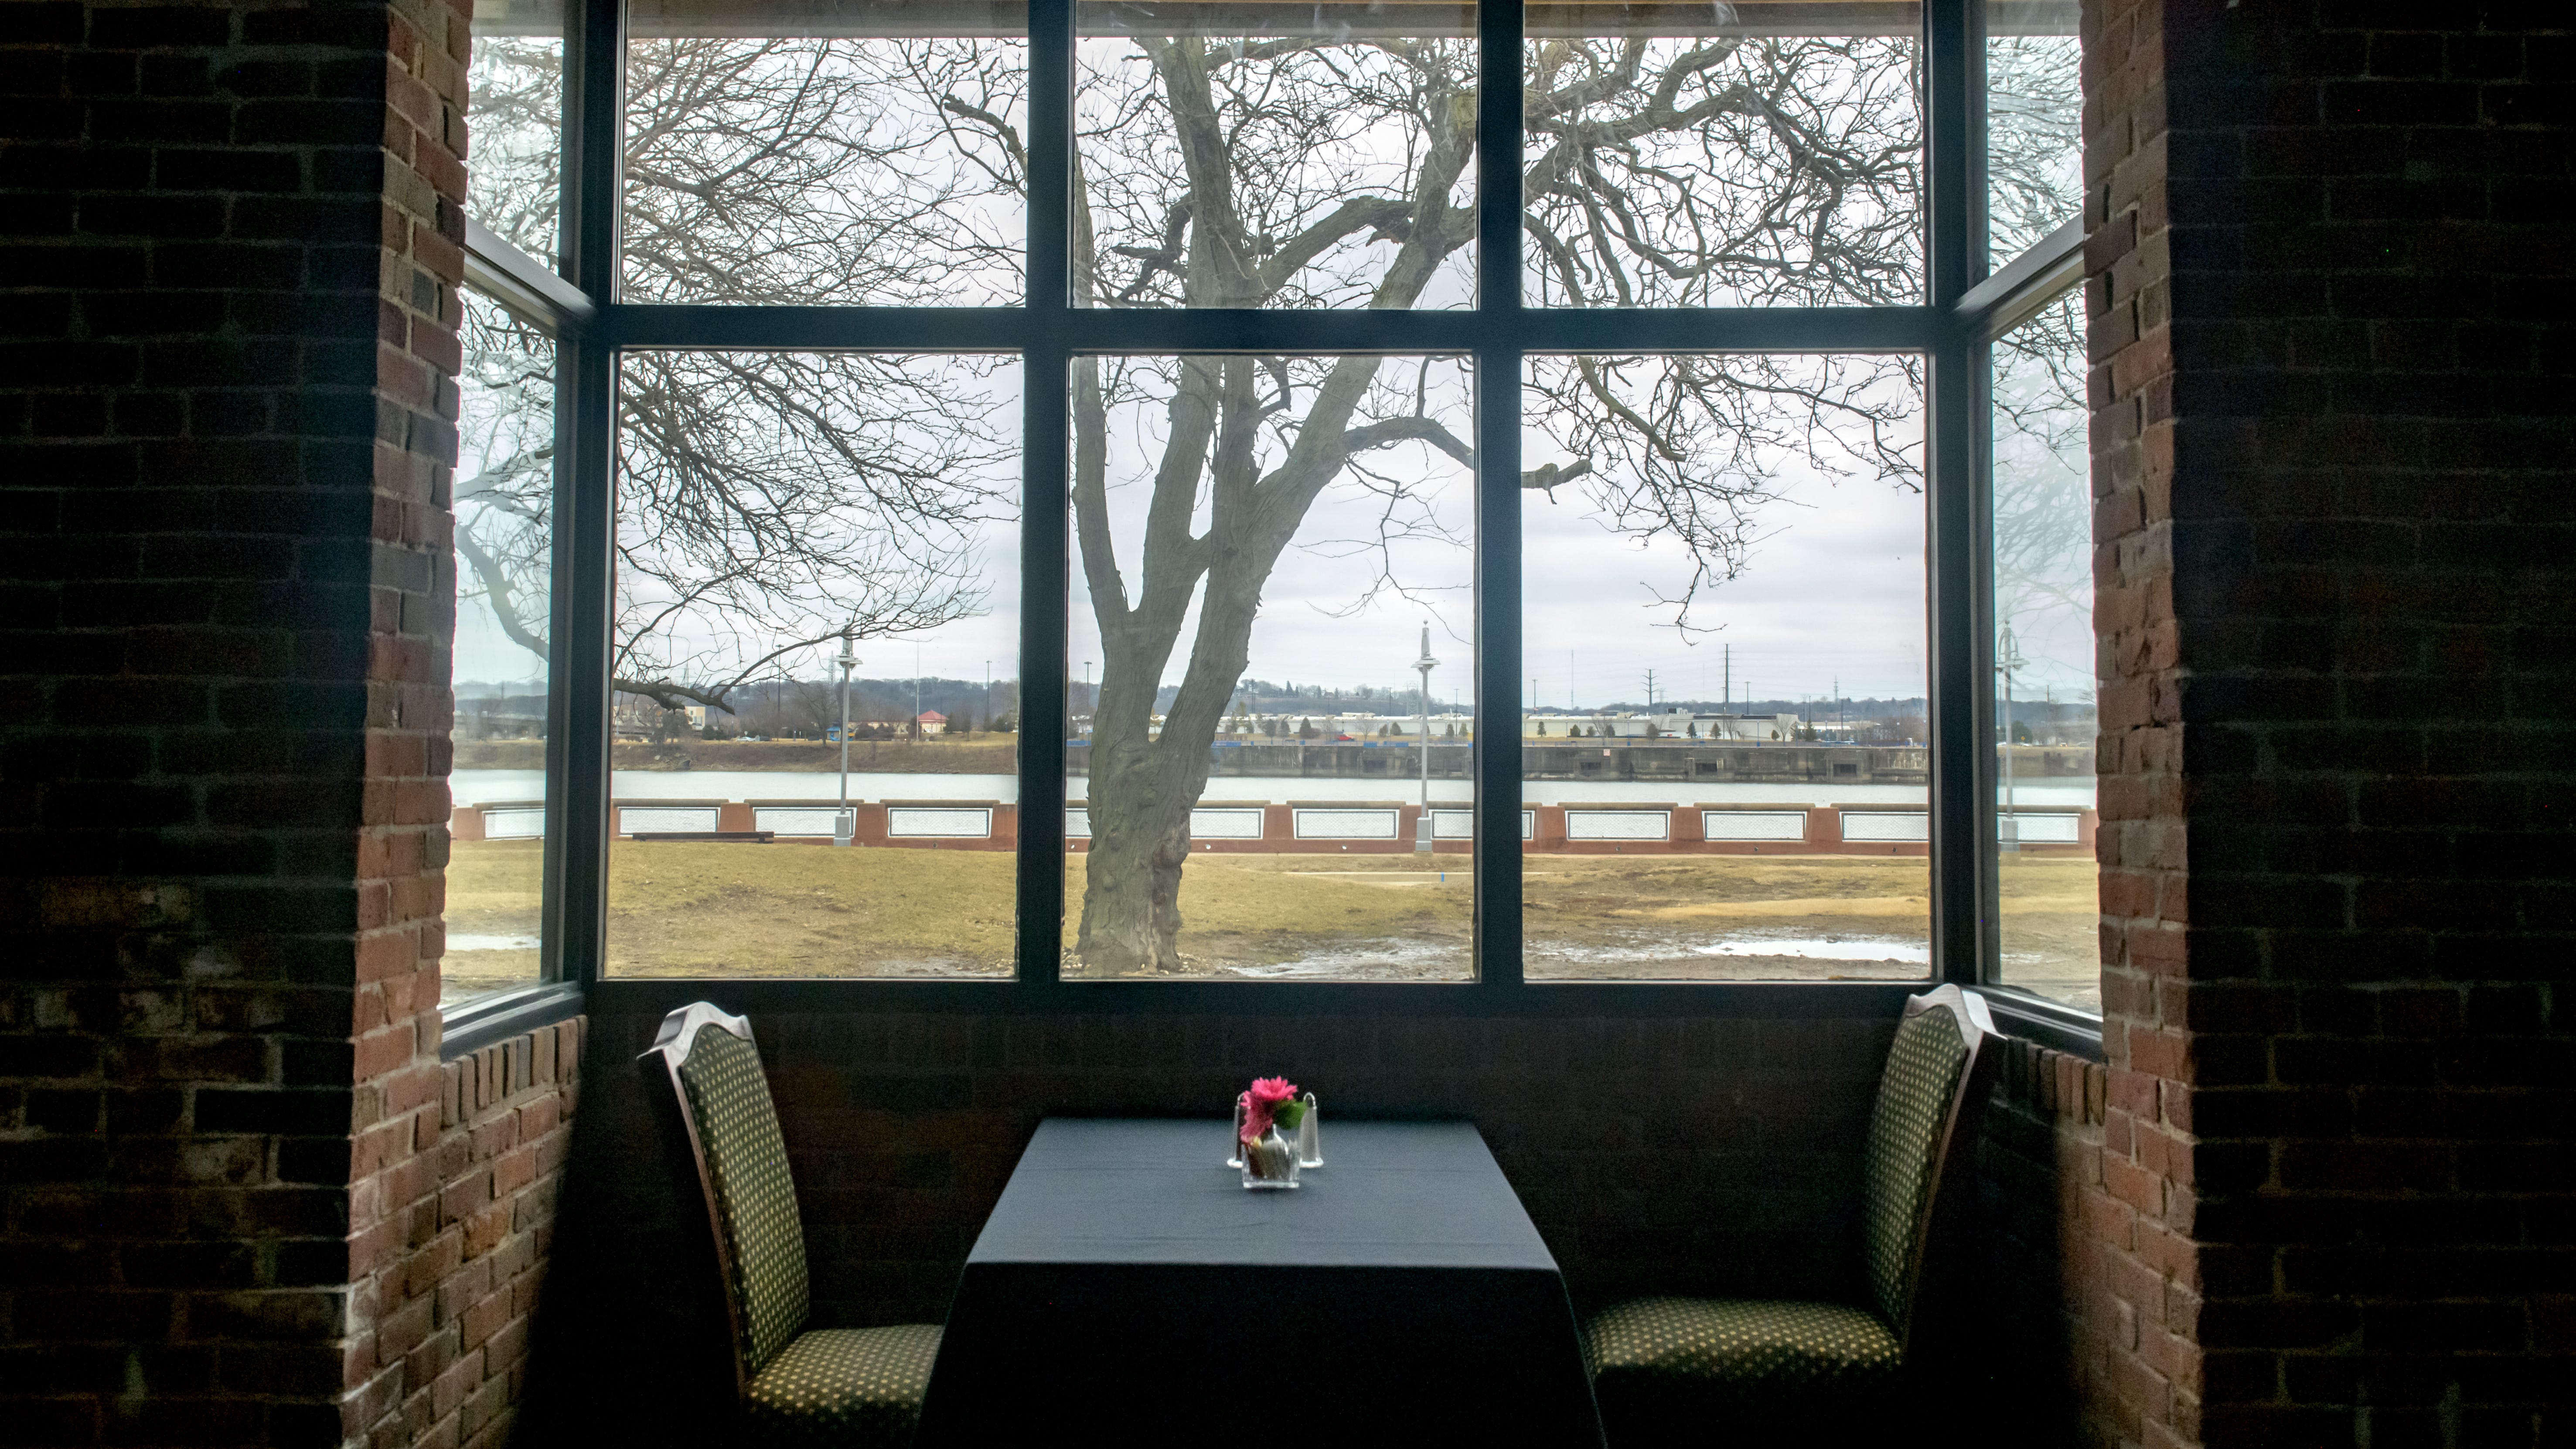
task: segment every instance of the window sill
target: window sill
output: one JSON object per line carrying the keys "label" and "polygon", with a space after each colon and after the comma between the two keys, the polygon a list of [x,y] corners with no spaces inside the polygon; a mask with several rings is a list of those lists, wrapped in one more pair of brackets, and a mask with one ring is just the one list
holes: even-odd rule
{"label": "window sill", "polygon": [[479,997],[451,1008],[442,1008],[441,1061],[452,1061],[503,1041],[582,1014],[587,1007],[581,987],[568,983],[544,983]]}
{"label": "window sill", "polygon": [[2106,1060],[2102,1037],[2103,1019],[2021,988],[1989,985],[1976,988],[1988,1005],[1999,1028],[2005,1033],[2097,1062]]}

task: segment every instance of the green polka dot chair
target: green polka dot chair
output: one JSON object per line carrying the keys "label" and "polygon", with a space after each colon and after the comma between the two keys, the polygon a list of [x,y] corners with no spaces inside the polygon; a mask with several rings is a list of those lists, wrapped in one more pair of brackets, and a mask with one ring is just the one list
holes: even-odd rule
{"label": "green polka dot chair", "polygon": [[1864,1155],[1860,1285],[1846,1301],[1801,1301],[1652,1297],[1617,1304],[1587,1324],[1586,1351],[1610,1444],[1742,1442],[1892,1442],[1890,1409],[1922,1381],[1944,1278],[1926,1271],[1942,1223],[1954,1223],[1972,1192],[1969,1176],[1978,1116],[2001,1062],[2000,1038],[1983,1001],[1951,985],[1908,1000],[1877,1089]]}
{"label": "green polka dot chair", "polygon": [[748,1022],[704,1002],[671,1012],[639,1065],[663,1122],[682,1203],[703,1202],[721,1304],[742,1441],[762,1445],[909,1445],[942,1333],[938,1325],[915,1324],[853,1329],[810,1327],[809,1281],[797,1197],[774,1108]]}

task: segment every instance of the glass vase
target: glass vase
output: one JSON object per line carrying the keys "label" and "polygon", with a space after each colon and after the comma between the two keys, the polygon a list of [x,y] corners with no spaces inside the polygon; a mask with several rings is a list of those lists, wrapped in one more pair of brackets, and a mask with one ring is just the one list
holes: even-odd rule
{"label": "glass vase", "polygon": [[1253,1141],[1242,1144],[1240,1155],[1243,1187],[1249,1190],[1295,1189],[1299,1187],[1299,1160],[1295,1144],[1281,1137],[1274,1123]]}

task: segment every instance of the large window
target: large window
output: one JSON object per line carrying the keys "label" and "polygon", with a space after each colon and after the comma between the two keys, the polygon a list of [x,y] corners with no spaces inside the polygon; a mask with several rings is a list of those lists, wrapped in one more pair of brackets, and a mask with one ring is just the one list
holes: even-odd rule
{"label": "large window", "polygon": [[546,831],[557,346],[546,334],[470,289],[463,296],[460,444],[455,487],[454,560],[458,610],[451,656],[454,680],[451,851],[447,873],[447,929],[441,998],[449,1004],[540,980]]}
{"label": "large window", "polygon": [[[457,440],[450,493],[454,514],[450,563],[457,601],[449,654],[454,702],[441,1004],[452,1009],[482,1004],[555,975],[561,941],[549,939],[550,856],[561,844],[553,680],[560,394],[564,355],[545,307],[507,304],[496,292],[472,283],[460,292]],[[560,244],[565,45],[560,10],[511,0],[478,6],[469,78],[476,141],[467,197],[483,252],[511,251],[552,264]],[[473,283],[495,280],[479,265]]]}
{"label": "large window", "polygon": [[1630,307],[1885,304],[1923,301],[1927,236],[1924,209],[1924,50],[1918,6],[1880,3],[1793,7],[1831,15],[1770,20],[1771,5],[1579,2],[1531,6],[1525,52],[1527,291],[1533,305]]}
{"label": "large window", "polygon": [[617,396],[614,603],[610,613],[611,815],[605,972],[611,975],[1008,976],[1013,956],[1016,755],[1010,682],[994,693],[990,667],[1017,654],[1018,362],[1016,357],[634,350],[621,358]]}
{"label": "large window", "polygon": [[[551,852],[562,973],[573,979],[875,977],[880,991],[1025,989],[1139,1003],[1227,992],[1502,989],[1533,1003],[1785,981],[1861,991],[1943,977],[2087,1007],[2091,701],[2079,306],[2068,296],[2081,214],[2073,5],[2056,0],[1696,4],[1393,0],[1363,5],[929,0],[530,0],[476,37],[476,253],[553,332],[559,501],[512,524],[524,552],[551,526],[554,632],[488,628],[530,659],[493,697],[552,678],[560,738],[519,747],[553,782],[459,777],[459,795],[555,799]],[[502,851],[486,850],[487,931],[512,940]],[[502,520],[459,494],[478,547]]]}
{"label": "large window", "polygon": [[621,217],[624,294],[629,300],[729,304],[965,305],[1018,302],[1023,292],[1026,180],[1020,133],[1025,124],[1028,48],[996,6],[863,0],[800,4],[636,4],[626,53]]}
{"label": "large window", "polygon": [[1536,357],[1524,375],[1524,457],[1549,484],[1524,505],[1521,626],[1530,705],[1523,715],[1524,933],[1530,978],[1611,980],[1922,979],[1930,973],[1929,771],[1921,359],[1911,356],[1692,355]]}
{"label": "large window", "polygon": [[2001,980],[2088,1009],[2099,1009],[2098,898],[2093,743],[2096,736],[2091,516],[2084,378],[2086,355],[2079,298],[2069,293],[2004,335],[1993,346],[1992,514],[1997,825],[1999,905],[1996,921]]}
{"label": "large window", "polygon": [[1073,369],[1072,650],[1084,666],[1067,748],[1067,975],[1396,980],[1470,980],[1473,704],[1474,486],[1470,368],[1458,357],[1205,356],[1078,358]]}

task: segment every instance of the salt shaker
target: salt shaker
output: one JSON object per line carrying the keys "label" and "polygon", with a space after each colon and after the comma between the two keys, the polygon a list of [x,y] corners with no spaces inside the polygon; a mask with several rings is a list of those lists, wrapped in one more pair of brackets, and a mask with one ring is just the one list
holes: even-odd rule
{"label": "salt shaker", "polygon": [[1234,1108],[1232,1129],[1229,1139],[1229,1154],[1225,1162],[1227,1168],[1242,1169],[1241,1145],[1248,1108],[1248,1093],[1239,1094]]}
{"label": "salt shaker", "polygon": [[1324,1163],[1320,1153],[1319,1125],[1316,1094],[1309,1092],[1304,1097],[1305,1110],[1298,1131],[1297,1150],[1300,1169],[1320,1167]]}

